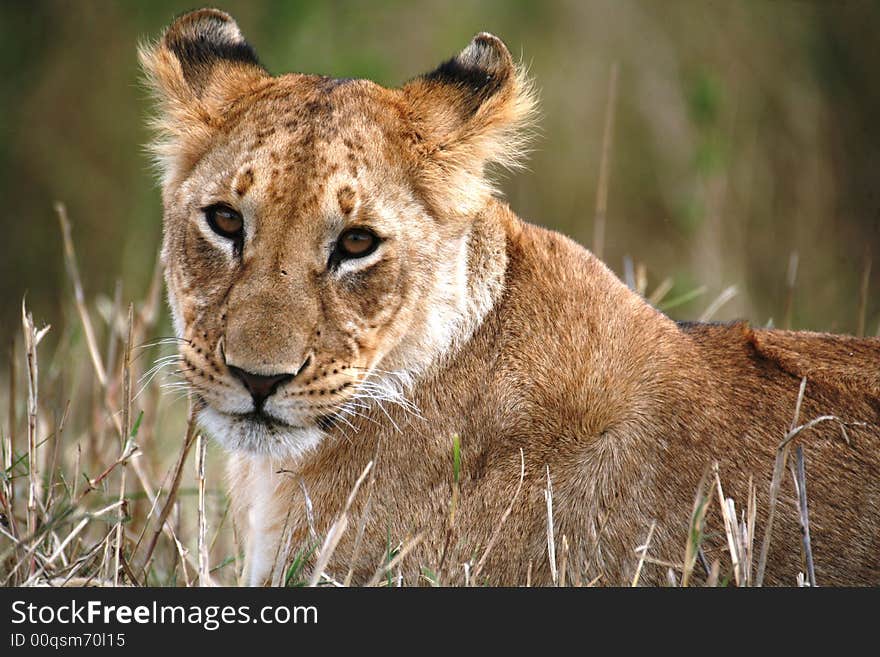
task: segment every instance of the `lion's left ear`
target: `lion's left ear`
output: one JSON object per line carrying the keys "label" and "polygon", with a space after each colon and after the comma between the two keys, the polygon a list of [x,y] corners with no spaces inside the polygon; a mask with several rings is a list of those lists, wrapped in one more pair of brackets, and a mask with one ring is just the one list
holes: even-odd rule
{"label": "lion's left ear", "polygon": [[491,192],[491,186],[485,179],[485,166],[493,163],[509,168],[519,166],[524,155],[528,135],[526,130],[536,111],[536,95],[523,69],[515,64],[506,46],[499,38],[487,33],[479,33],[463,51],[434,70],[406,84],[402,90],[409,106],[414,127],[422,140],[426,189],[444,189],[460,198],[452,199],[446,194],[445,203],[451,202],[465,212],[484,194]]}
{"label": "lion's left ear", "polygon": [[245,94],[268,75],[232,17],[217,9],[203,9],[180,16],[170,25],[157,43],[142,47],[139,56],[148,82],[157,99],[159,112],[155,124],[159,137],[153,146],[167,179],[183,169],[210,138],[226,107],[237,98]]}

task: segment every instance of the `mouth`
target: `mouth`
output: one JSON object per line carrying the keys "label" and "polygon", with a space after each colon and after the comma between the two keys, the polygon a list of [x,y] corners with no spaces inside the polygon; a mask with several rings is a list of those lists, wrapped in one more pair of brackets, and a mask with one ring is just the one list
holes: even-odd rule
{"label": "mouth", "polygon": [[247,412],[221,411],[210,405],[206,405],[199,411],[199,421],[204,430],[227,451],[283,458],[297,458],[318,445],[325,434],[308,418],[292,418],[293,423],[263,410],[252,410]]}
{"label": "mouth", "polygon": [[257,410],[246,413],[232,414],[226,414],[240,422],[245,422],[258,425],[272,429],[306,429],[304,425],[291,424],[273,415],[271,415],[262,410]]}

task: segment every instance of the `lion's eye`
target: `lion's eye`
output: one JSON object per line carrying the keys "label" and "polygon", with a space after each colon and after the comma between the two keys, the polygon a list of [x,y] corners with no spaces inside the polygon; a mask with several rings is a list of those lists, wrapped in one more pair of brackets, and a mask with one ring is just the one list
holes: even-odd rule
{"label": "lion's eye", "polygon": [[344,232],[339,238],[336,245],[336,251],[340,259],[345,258],[361,258],[373,253],[378,246],[380,241],[376,235],[368,230],[360,228],[353,228]]}
{"label": "lion's eye", "polygon": [[238,241],[242,239],[243,223],[243,219],[240,213],[225,205],[221,204],[215,204],[204,209],[205,215],[208,223],[212,230],[219,235],[226,238]]}

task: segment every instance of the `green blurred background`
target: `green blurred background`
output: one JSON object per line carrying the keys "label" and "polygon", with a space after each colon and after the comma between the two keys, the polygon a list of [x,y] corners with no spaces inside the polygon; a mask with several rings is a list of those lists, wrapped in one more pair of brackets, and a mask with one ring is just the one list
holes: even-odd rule
{"label": "green blurred background", "polygon": [[[705,293],[671,311],[676,318],[696,318],[725,287],[735,284],[740,292],[715,315],[719,320],[745,316],[756,324],[782,324],[790,254],[798,253],[798,276],[792,307],[794,327],[856,332],[863,273],[880,246],[880,6],[877,2],[699,1],[440,2],[239,1],[216,3],[234,15],[270,72],[298,71],[370,78],[392,86],[431,68],[466,45],[477,30],[496,32],[530,67],[542,99],[541,131],[526,171],[505,178],[502,187],[519,215],[531,221],[561,230],[587,246],[591,245],[610,69],[617,62],[619,74],[604,259],[623,276],[625,257],[646,267],[649,291],[669,276],[674,283],[669,299],[705,285]],[[22,293],[39,322],[74,323],[53,201],[67,203],[89,304],[122,281],[124,300],[144,298],[161,233],[160,196],[144,148],[149,102],[140,82],[135,50],[139,41],[155,37],[175,15],[194,7],[193,0],[2,2],[0,8],[0,188],[3,202],[0,248],[0,338],[19,331]],[[880,289],[880,263],[870,269],[865,332],[877,333],[880,310],[871,291]]]}

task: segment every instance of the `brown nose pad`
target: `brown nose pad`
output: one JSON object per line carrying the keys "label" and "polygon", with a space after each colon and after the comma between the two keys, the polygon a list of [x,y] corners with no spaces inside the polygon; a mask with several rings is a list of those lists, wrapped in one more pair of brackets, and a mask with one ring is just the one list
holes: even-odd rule
{"label": "brown nose pad", "polygon": [[243,383],[252,396],[256,409],[259,410],[267,398],[271,396],[280,385],[294,378],[296,374],[263,375],[251,373],[234,366],[227,365],[230,372]]}

